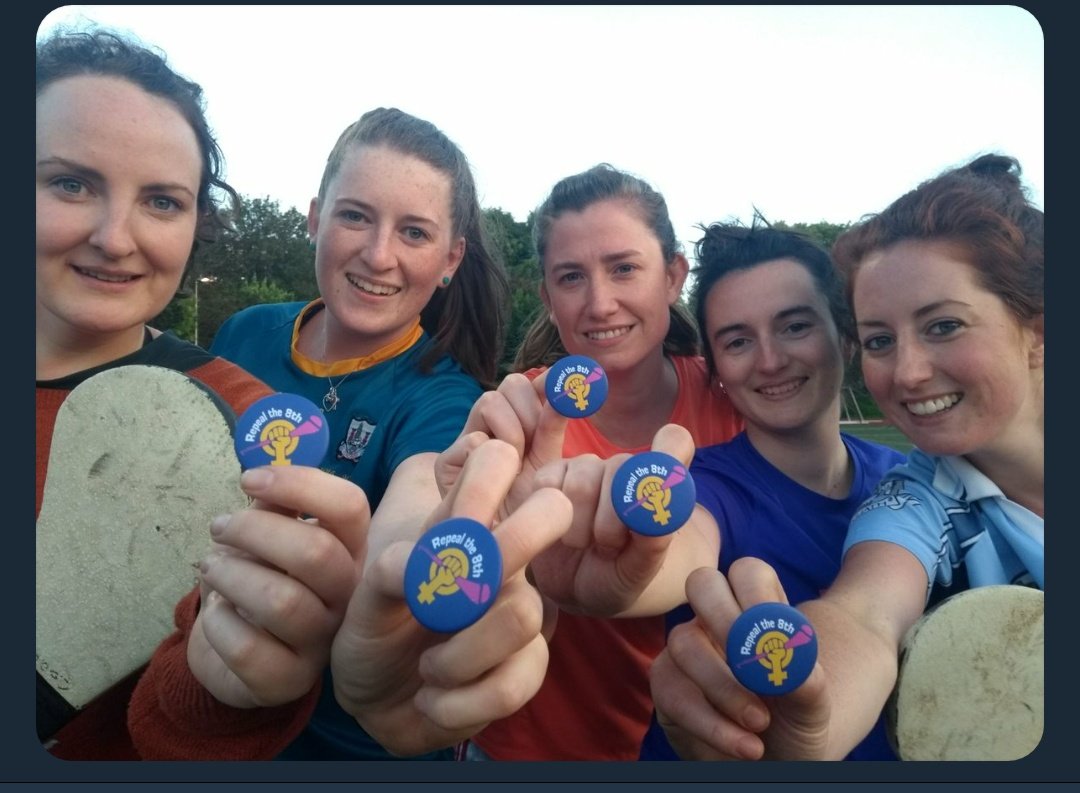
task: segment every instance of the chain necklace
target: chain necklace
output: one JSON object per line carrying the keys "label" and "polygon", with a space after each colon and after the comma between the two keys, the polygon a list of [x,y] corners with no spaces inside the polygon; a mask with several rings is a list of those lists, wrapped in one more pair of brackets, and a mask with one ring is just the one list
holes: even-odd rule
{"label": "chain necklace", "polygon": [[329,389],[322,399],[323,412],[333,412],[339,404],[340,400],[337,389],[357,370],[348,373],[341,378],[335,386],[332,379],[328,377]]}

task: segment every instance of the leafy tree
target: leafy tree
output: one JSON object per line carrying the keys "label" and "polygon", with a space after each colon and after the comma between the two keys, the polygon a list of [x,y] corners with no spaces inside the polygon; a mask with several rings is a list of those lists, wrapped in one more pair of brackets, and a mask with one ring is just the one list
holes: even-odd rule
{"label": "leafy tree", "polygon": [[538,291],[540,280],[539,266],[533,250],[530,230],[532,217],[525,222],[518,222],[508,213],[498,208],[484,209],[485,226],[490,242],[501,254],[506,267],[510,290],[511,306],[508,329],[501,366],[503,371],[507,371],[523,338],[526,330],[542,307]]}

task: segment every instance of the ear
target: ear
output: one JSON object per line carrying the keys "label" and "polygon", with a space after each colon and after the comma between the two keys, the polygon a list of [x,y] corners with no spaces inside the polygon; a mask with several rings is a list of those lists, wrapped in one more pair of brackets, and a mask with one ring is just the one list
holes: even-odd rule
{"label": "ear", "polygon": [[550,297],[547,291],[546,285],[542,279],[538,286],[538,293],[551,322],[554,324],[554,317],[551,305]]}
{"label": "ear", "polygon": [[312,198],[310,202],[307,220],[307,226],[309,237],[313,241],[317,236],[319,221],[319,207],[317,198]]}
{"label": "ear", "polygon": [[681,253],[676,255],[671,264],[666,267],[667,291],[667,298],[669,306],[673,304],[680,298],[689,270],[689,265],[685,256]]}
{"label": "ear", "polygon": [[1044,333],[1044,314],[1040,313],[1027,322],[1027,328],[1028,332],[1031,336],[1031,345],[1028,352],[1029,358],[1029,368],[1034,369],[1044,369],[1045,350],[1044,345],[1045,340]]}
{"label": "ear", "polygon": [[451,248],[448,257],[447,264],[442,273],[443,277],[448,277],[452,279],[461,263],[463,259],[467,244],[464,237],[459,237],[455,242]]}

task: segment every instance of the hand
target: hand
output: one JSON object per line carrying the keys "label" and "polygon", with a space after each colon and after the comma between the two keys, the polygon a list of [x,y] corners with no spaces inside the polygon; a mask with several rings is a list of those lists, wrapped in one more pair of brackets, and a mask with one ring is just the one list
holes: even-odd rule
{"label": "hand", "polygon": [[508,491],[505,502],[498,507],[500,519],[511,513],[534,491],[533,478],[537,470],[546,464],[561,459],[567,419],[548,405],[543,397],[547,371],[531,381],[522,374],[509,374],[495,391],[485,392],[475,403],[459,438],[437,458],[435,466],[436,478],[441,495],[445,496],[453,487],[470,453],[488,439],[498,439],[512,446],[518,453],[518,476]]}
{"label": "hand", "polygon": [[[560,489],[570,499],[574,510],[572,527],[562,540],[537,557],[530,566],[537,587],[562,608],[595,616],[613,616],[636,606],[636,613],[662,613],[683,602],[686,574],[718,554],[718,530],[709,515],[699,508],[695,525],[688,524],[672,534],[652,537],[631,532],[615,511],[610,494],[615,472],[631,455],[623,454],[604,460],[590,454],[556,461],[545,466],[534,476],[534,486]],[[666,452],[688,466],[696,448],[688,430],[672,423],[661,428],[654,437],[652,450]],[[677,537],[685,543],[696,531],[702,533],[688,564],[681,566],[668,556]],[[639,600],[652,585],[652,603]],[[654,580],[663,568],[667,580]]]}
{"label": "hand", "polygon": [[[547,616],[542,597],[527,581],[523,572],[529,560],[569,529],[572,508],[564,495],[552,489],[536,490],[492,530],[503,557],[503,582],[493,606],[476,623],[451,636],[428,631],[413,618],[404,598],[404,573],[413,543],[399,542],[388,546],[368,568],[353,597],[333,647],[331,663],[338,702],[387,750],[405,757],[452,745],[477,733],[490,722],[514,713],[537,692],[547,670],[548,652],[543,632]],[[513,446],[490,439],[472,449],[451,490],[430,517],[428,526],[452,516],[470,517],[490,527],[516,477],[521,458]]]}
{"label": "hand", "polygon": [[[280,705],[294,700],[309,692],[329,662],[330,647],[362,570],[370,512],[365,493],[351,482],[314,468],[300,466],[260,467],[243,473],[240,485],[255,501],[250,509],[216,519],[211,529],[215,544],[213,552],[201,561],[201,605],[188,646],[188,663],[196,677],[219,701],[240,708]],[[297,519],[297,514],[315,515],[311,520]]]}
{"label": "hand", "polygon": [[651,688],[658,719],[675,751],[684,759],[709,760],[804,759],[827,759],[828,730],[830,714],[826,676],[819,662],[803,686],[784,696],[760,697],[739,684],[728,666],[724,649],[732,622],[746,609],[761,602],[788,602],[773,569],[761,560],[747,557],[732,563],[727,581],[715,568],[702,568],[691,574],[686,583],[687,597],[697,617],[671,630],[666,648],[657,658],[650,671]]}

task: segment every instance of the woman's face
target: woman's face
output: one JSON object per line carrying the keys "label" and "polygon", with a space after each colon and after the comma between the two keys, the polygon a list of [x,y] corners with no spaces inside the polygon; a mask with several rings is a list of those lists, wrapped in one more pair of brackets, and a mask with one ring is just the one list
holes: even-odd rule
{"label": "woman's face", "polygon": [[840,339],[825,297],[820,293],[810,272],[801,263],[786,257],[728,273],[712,285],[705,299],[706,333],[718,375],[732,401],[752,430],[782,434],[798,431],[824,420],[834,426],[838,418],[838,396],[843,377],[843,361]]}
{"label": "woman's face", "polygon": [[121,333],[143,325],[163,310],[178,288],[193,245],[198,215],[197,200],[202,164],[195,132],[172,104],[121,78],[83,75],[64,78],[49,85],[37,97],[36,154],[36,272],[38,333],[72,336],[99,336]]}
{"label": "woman's face", "polygon": [[309,214],[309,230],[316,241],[316,273],[320,291],[327,307],[329,328],[337,347],[348,345],[350,358],[371,353],[402,336],[419,316],[443,278],[453,276],[464,255],[465,239],[453,235],[450,177],[419,159],[384,146],[357,146],[348,151],[336,176],[331,180],[321,205],[313,200]]}
{"label": "woman's face", "polygon": [[1023,442],[1041,408],[1043,332],[1041,320],[1022,324],[998,296],[980,285],[976,271],[952,245],[931,241],[902,241],[867,257],[856,274],[853,295],[866,385],[888,419],[925,452],[940,455],[972,455]]}
{"label": "woman's face", "polygon": [[623,200],[601,200],[578,212],[564,212],[551,223],[543,268],[542,299],[568,352],[593,357],[610,375],[629,370],[661,349],[670,325],[669,306],[678,299],[687,273],[686,259],[679,255],[672,264],[665,264],[659,240],[642,220],[633,204]]}

